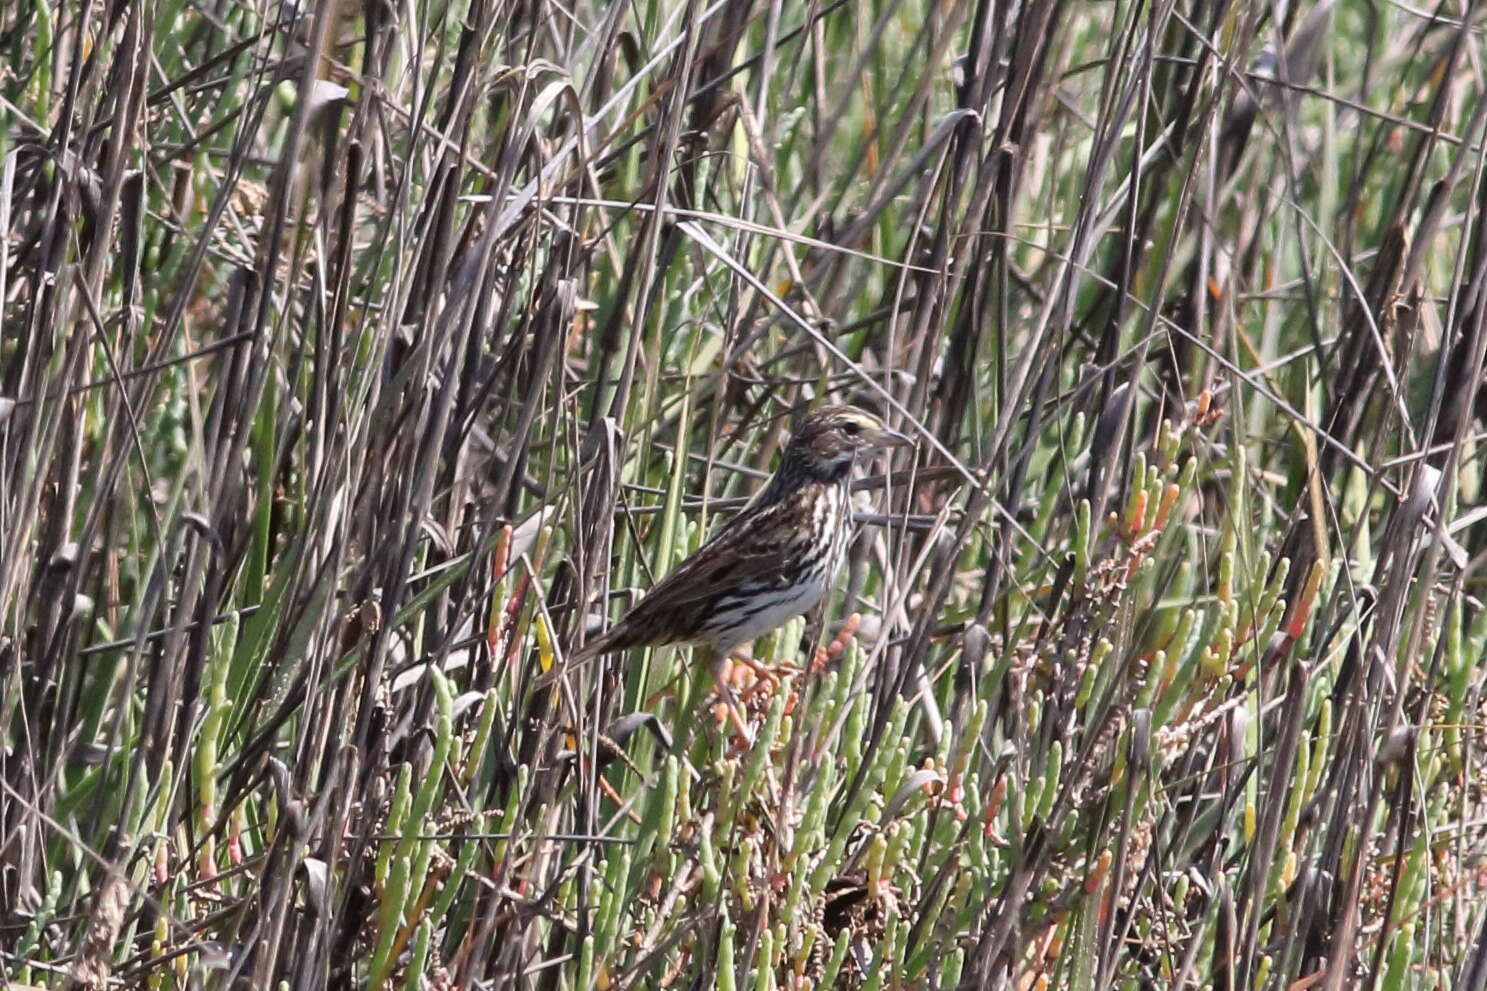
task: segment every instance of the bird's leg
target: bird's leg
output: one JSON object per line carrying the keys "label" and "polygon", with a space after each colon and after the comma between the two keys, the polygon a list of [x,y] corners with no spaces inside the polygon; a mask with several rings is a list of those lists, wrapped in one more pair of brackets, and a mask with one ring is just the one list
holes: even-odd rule
{"label": "bird's leg", "polygon": [[725,651],[709,650],[710,667],[716,682],[719,693],[728,709],[730,718],[736,730],[747,745],[752,745],[753,739],[744,718],[741,704],[729,681],[730,665],[729,653]]}
{"label": "bird's leg", "polygon": [[741,651],[734,651],[730,656],[731,662],[742,664],[750,668],[760,681],[764,681],[773,685],[778,683],[780,679],[772,667]]}
{"label": "bird's leg", "polygon": [[750,655],[746,655],[740,652],[735,652],[732,656],[733,661],[746,665],[754,672],[760,681],[766,682],[772,686],[778,686],[782,679],[781,677],[799,673],[800,668],[786,661],[777,661],[772,664],[765,663]]}

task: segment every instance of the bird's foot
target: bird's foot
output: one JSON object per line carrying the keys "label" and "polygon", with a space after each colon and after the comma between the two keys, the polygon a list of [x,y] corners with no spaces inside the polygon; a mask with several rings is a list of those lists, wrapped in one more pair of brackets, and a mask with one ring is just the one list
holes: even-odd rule
{"label": "bird's foot", "polygon": [[[741,665],[745,669],[753,672],[755,679],[749,687],[749,695],[758,690],[756,686],[765,685],[772,691],[776,690],[784,678],[799,674],[802,669],[798,666],[785,661],[777,661],[773,663],[765,663],[753,657],[739,654],[732,658],[736,665]],[[733,671],[738,672],[738,666]]]}

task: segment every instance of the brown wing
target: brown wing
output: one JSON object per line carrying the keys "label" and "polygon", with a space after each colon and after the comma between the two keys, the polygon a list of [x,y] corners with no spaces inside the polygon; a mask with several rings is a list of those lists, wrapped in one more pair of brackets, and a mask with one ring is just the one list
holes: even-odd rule
{"label": "brown wing", "polygon": [[802,511],[808,514],[811,506],[793,498],[741,513],[655,585],[637,605],[608,632],[583,650],[584,654],[623,650],[638,646],[688,642],[695,638],[717,597],[751,580],[782,572],[799,552],[806,528],[797,522]]}

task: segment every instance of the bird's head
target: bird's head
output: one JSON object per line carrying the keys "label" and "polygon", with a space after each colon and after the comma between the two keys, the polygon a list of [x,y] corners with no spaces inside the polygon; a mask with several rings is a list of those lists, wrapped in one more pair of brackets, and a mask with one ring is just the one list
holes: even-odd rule
{"label": "bird's head", "polygon": [[892,446],[912,443],[910,438],[887,427],[878,417],[852,406],[838,405],[821,408],[806,415],[796,427],[787,450],[787,458],[796,461],[818,475],[835,475],[849,470],[859,454]]}

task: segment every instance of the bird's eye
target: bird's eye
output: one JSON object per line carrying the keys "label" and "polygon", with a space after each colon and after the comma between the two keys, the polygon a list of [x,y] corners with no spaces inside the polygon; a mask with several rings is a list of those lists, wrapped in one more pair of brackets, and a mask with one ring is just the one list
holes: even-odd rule
{"label": "bird's eye", "polygon": [[861,424],[855,421],[848,421],[843,425],[843,429],[846,434],[850,436],[856,436],[861,432],[862,428]]}

